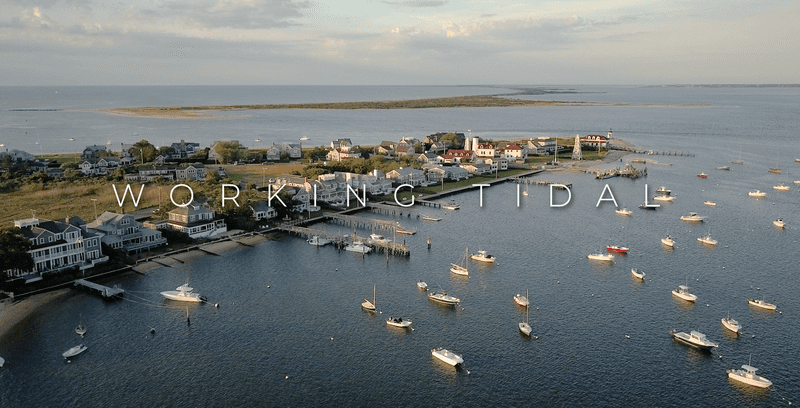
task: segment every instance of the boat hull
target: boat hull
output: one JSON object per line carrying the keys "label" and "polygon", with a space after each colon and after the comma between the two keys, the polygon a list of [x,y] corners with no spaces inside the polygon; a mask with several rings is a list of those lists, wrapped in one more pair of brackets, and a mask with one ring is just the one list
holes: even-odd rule
{"label": "boat hull", "polygon": [[519,328],[520,332],[527,336],[531,336],[532,329],[530,325],[528,323],[522,322],[520,323],[519,324]]}
{"label": "boat hull", "polygon": [[754,300],[752,300],[752,299],[748,301],[749,304],[756,307],[767,310],[775,310],[776,306],[773,304],[771,304]]}
{"label": "boat hull", "polygon": [[768,388],[773,385],[771,381],[757,375],[754,375],[752,378],[747,376],[747,374],[741,370],[729,370],[728,375],[729,379],[748,385],[760,388]]}
{"label": "boat hull", "polygon": [[432,356],[440,361],[452,366],[457,366],[463,364],[463,359],[461,356],[454,353],[446,349],[439,348],[431,350]]}
{"label": "boat hull", "polygon": [[519,295],[515,296],[514,297],[514,302],[520,306],[525,307],[529,306],[529,301],[526,297]]}
{"label": "boat hull", "polygon": [[82,353],[88,349],[89,348],[82,344],[71,348],[63,353],[62,352],[62,356],[66,359],[76,356]]}
{"label": "boat hull", "polygon": [[722,325],[727,329],[732,332],[738,334],[741,327],[736,321],[732,321],[727,318],[722,318],[721,321]]}
{"label": "boat hull", "polygon": [[691,302],[695,302],[697,298],[697,296],[690,294],[681,293],[677,291],[673,290],[672,292],[673,296],[677,297],[683,300],[685,300]]}
{"label": "boat hull", "polygon": [[434,292],[429,295],[428,298],[433,301],[440,304],[448,306],[454,306],[460,302],[460,299],[444,294],[438,294]]}
{"label": "boat hull", "polygon": [[395,319],[391,318],[390,318],[388,319],[387,320],[387,325],[393,327],[405,329],[410,328],[412,321],[399,319],[399,321]]}
{"label": "boat hull", "polygon": [[206,300],[204,297],[197,294],[184,295],[179,292],[175,291],[166,291],[161,293],[166,299],[178,301],[189,302],[202,302]]}
{"label": "boat hull", "polygon": [[717,347],[717,345],[713,343],[700,343],[692,340],[692,337],[687,334],[683,332],[671,332],[673,339],[686,345],[702,351],[710,352],[712,349]]}

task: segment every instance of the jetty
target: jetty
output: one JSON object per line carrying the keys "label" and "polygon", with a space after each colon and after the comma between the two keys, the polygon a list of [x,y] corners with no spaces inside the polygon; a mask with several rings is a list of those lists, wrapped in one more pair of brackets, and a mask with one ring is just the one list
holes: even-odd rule
{"label": "jetty", "polygon": [[635,179],[639,177],[643,177],[647,175],[647,168],[638,169],[628,164],[622,169],[618,168],[602,170],[593,171],[596,179],[605,179],[615,177],[625,177]]}
{"label": "jetty", "polygon": [[108,299],[122,296],[124,294],[124,290],[117,285],[113,287],[109,287],[85,280],[86,279],[78,279],[74,281],[74,286],[80,286],[86,288],[95,293],[100,294],[104,298]]}

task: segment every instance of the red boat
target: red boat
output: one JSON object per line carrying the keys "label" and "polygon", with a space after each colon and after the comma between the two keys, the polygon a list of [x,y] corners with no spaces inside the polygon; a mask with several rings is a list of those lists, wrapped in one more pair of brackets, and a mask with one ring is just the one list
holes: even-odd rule
{"label": "red boat", "polygon": [[607,251],[610,252],[614,252],[619,253],[626,254],[629,252],[629,248],[625,247],[615,246],[617,245],[613,245],[611,246],[607,246]]}
{"label": "red boat", "polygon": [[708,175],[705,173],[701,173],[697,175],[698,177],[703,178],[707,178]]}

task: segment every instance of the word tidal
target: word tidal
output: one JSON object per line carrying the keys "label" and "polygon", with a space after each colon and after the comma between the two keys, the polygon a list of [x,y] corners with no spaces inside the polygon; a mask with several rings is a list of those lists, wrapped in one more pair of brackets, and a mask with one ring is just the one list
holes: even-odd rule
{"label": "word tidal", "polygon": [[[566,207],[571,201],[572,195],[571,190],[568,186],[561,184],[549,184],[550,192],[550,208]],[[179,184],[172,187],[169,196],[171,203],[178,207],[187,207],[194,199],[194,193],[190,186],[183,184]],[[222,184],[221,189],[222,205],[223,209],[227,201],[232,201],[237,207],[241,207],[236,200],[240,193],[238,186],[231,184]],[[138,196],[134,197],[134,192],[129,184],[127,184],[121,199],[115,184],[111,184],[120,207],[122,207],[129,192],[134,206],[138,207],[145,185],[141,185]],[[605,184],[596,205],[597,208],[603,202],[612,202],[616,208],[619,206],[609,185]],[[363,196],[359,197],[357,192],[348,184],[346,195],[346,203],[349,208],[351,192],[361,206],[366,206],[366,185],[362,185],[361,192]],[[413,193],[409,204],[401,203],[397,195],[400,190],[406,188],[413,192],[414,186],[407,184],[402,184],[395,189],[393,196],[396,204],[402,207],[411,207],[416,203]],[[174,201],[173,192],[180,187],[188,189],[191,197],[187,203],[178,204]],[[283,184],[273,194],[272,185],[268,186],[268,205],[272,205],[272,200],[275,199],[285,207],[286,205],[277,194],[287,185]],[[566,201],[558,204],[554,202],[554,187],[566,191],[568,196]],[[483,208],[483,188],[491,186],[488,184],[472,184],[473,188],[478,186],[480,198],[479,205]],[[648,183],[644,187],[645,196],[644,207],[659,208],[660,204],[649,204],[648,199]],[[317,206],[317,192],[316,185],[313,185],[313,205]],[[520,207],[520,185],[517,184],[517,207]],[[235,195],[231,197],[226,196],[226,189],[235,190]]]}

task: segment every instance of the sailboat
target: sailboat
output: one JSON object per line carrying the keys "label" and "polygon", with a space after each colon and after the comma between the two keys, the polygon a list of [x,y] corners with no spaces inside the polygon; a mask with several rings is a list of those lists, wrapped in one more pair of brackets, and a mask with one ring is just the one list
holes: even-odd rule
{"label": "sailboat", "polygon": [[376,312],[376,285],[374,285],[373,288],[373,300],[371,303],[369,300],[365,299],[362,303],[361,305],[364,310],[371,312]]}
{"label": "sailboat", "polygon": [[75,332],[81,336],[82,337],[84,336],[87,331],[87,328],[83,325],[82,320],[82,313],[81,315],[79,325],[75,328]]}
{"label": "sailboat", "polygon": [[[526,322],[522,322],[518,323],[519,329],[523,334],[527,336],[531,336],[531,332],[532,330],[530,325],[529,324],[529,305],[526,305]],[[526,300],[528,297],[528,290],[526,290]]]}
{"label": "sailboat", "polygon": [[737,160],[733,160],[732,163],[735,164],[741,164],[745,163],[741,160],[742,149],[741,145],[740,147],[739,158]]}
{"label": "sailboat", "polygon": [[526,188],[524,192],[522,194],[527,197],[529,195],[528,190],[528,185],[526,182]]}
{"label": "sailboat", "polygon": [[468,249],[465,249],[464,264],[464,266],[463,266],[456,264],[451,263],[451,266],[450,271],[456,275],[467,276],[469,275],[468,270],[468,260],[469,258],[468,253]]}

